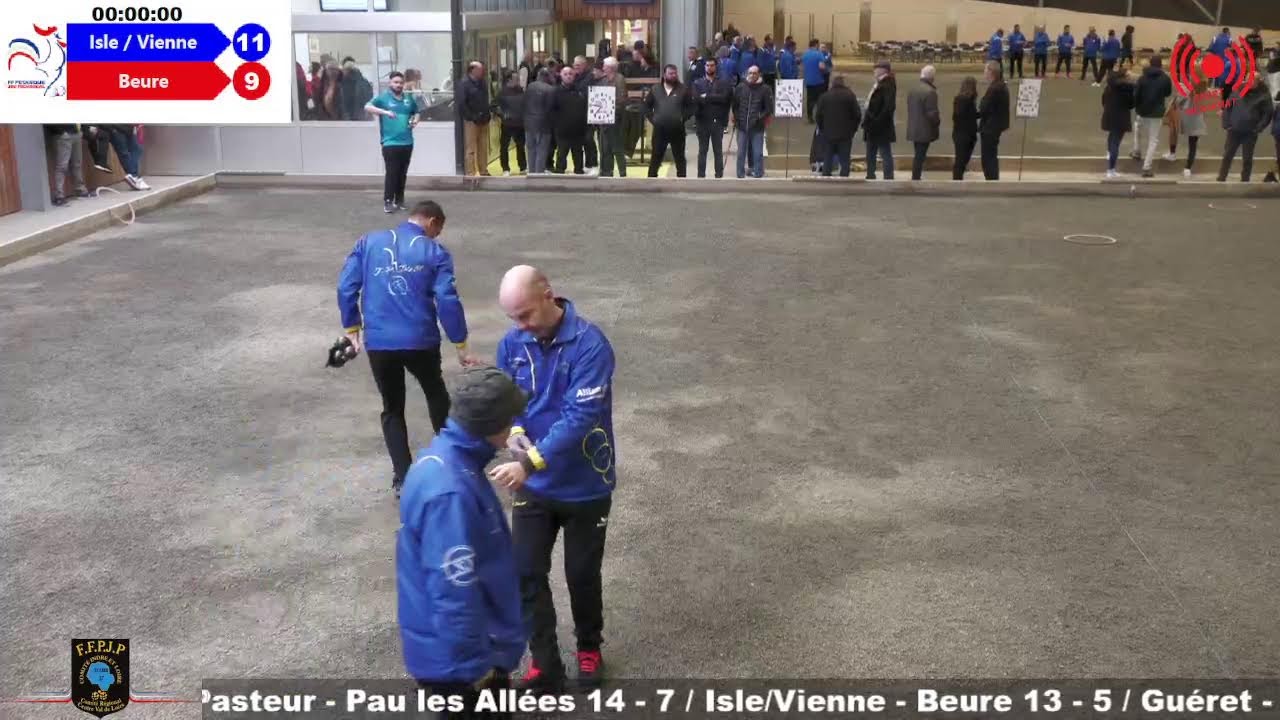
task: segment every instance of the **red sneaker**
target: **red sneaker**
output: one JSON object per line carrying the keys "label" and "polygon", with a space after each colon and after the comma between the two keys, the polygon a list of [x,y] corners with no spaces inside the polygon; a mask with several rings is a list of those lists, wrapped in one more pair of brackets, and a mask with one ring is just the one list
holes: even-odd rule
{"label": "red sneaker", "polygon": [[558,693],[563,689],[563,672],[556,674],[547,673],[541,670],[532,659],[528,668],[524,675],[516,682],[517,689],[530,691],[535,694]]}
{"label": "red sneaker", "polygon": [[578,670],[577,683],[579,687],[590,688],[595,688],[601,685],[603,666],[602,654],[597,650],[592,651],[577,651]]}

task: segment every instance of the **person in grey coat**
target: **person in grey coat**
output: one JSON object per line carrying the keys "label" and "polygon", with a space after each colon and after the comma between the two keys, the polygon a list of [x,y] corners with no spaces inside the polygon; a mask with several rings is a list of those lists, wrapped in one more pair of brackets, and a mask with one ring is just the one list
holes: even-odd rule
{"label": "person in grey coat", "polygon": [[912,180],[921,180],[923,168],[930,144],[938,139],[940,134],[940,115],[937,91],[934,82],[936,72],[934,66],[928,65],[921,70],[919,83],[910,92],[907,99],[908,122],[907,139],[914,144],[915,152],[912,168]]}
{"label": "person in grey coat", "polygon": [[545,68],[538,70],[536,81],[529,84],[525,91],[524,110],[524,125],[530,174],[546,174],[551,151],[552,117],[555,90],[551,83],[551,72]]}

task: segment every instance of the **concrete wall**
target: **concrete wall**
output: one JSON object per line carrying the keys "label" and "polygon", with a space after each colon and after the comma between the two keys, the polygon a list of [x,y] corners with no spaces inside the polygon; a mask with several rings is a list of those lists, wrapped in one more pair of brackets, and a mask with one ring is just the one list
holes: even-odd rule
{"label": "concrete wall", "polygon": [[[1120,34],[1127,23],[1136,27],[1136,47],[1171,47],[1179,32],[1192,32],[1203,47],[1219,29],[1209,24],[1194,24],[1138,17],[1129,18],[1045,8],[1026,7],[976,0],[868,0],[872,10],[871,40],[946,40],[948,24],[957,25],[959,42],[985,41],[999,26],[1009,31],[1018,22],[1026,32],[1037,24],[1046,24],[1054,37],[1065,24],[1070,24],[1079,41],[1090,25],[1096,26],[1101,34],[1113,26]],[[816,35],[823,40],[835,40],[837,53],[847,51],[849,42],[857,40],[860,0],[724,0],[724,19],[746,33],[760,36],[772,31],[775,4],[785,15],[800,47],[806,44],[803,33],[811,24]],[[1264,31],[1264,37],[1275,40],[1280,30]],[[1232,28],[1234,35],[1248,34],[1250,28]]]}
{"label": "concrete wall", "polygon": [[[369,123],[330,122],[326,123],[303,123],[285,126],[148,126],[144,172],[153,175],[200,175],[215,172],[371,175],[381,175],[384,169],[376,126]],[[424,122],[415,129],[415,148],[409,171],[411,175],[455,175],[454,127],[452,122]]]}

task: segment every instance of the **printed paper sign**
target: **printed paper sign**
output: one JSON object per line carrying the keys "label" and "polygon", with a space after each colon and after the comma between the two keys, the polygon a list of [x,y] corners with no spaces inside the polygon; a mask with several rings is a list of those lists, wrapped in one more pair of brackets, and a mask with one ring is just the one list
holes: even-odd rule
{"label": "printed paper sign", "polygon": [[1042,83],[1041,79],[1020,80],[1018,91],[1016,110],[1016,117],[1023,118],[1038,118]]}
{"label": "printed paper sign", "polygon": [[616,87],[607,86],[590,86],[588,102],[588,124],[593,125],[610,125],[615,124],[616,98]]}
{"label": "printed paper sign", "polygon": [[803,117],[803,81],[798,79],[792,80],[782,79],[777,81],[775,103],[775,117]]}

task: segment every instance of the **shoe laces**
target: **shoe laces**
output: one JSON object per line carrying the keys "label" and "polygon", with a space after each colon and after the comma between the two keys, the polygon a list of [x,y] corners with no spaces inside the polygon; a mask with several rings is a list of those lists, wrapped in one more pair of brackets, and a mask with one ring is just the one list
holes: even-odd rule
{"label": "shoe laces", "polygon": [[577,655],[579,667],[580,670],[589,673],[595,673],[598,669],[601,662],[601,654],[597,651],[579,651]]}

